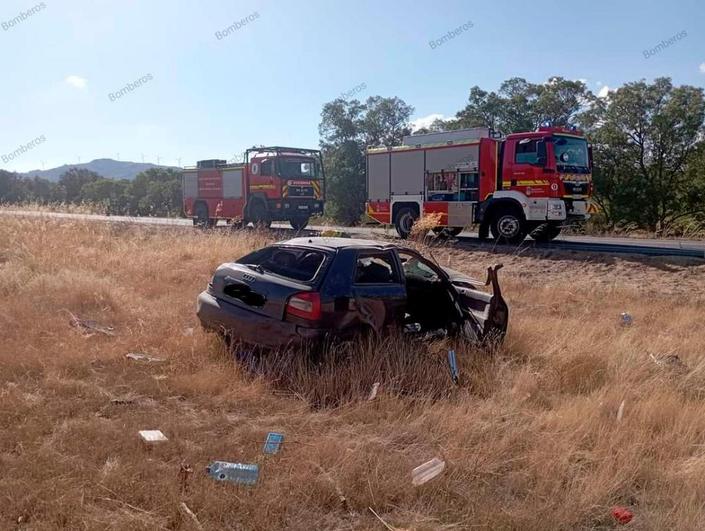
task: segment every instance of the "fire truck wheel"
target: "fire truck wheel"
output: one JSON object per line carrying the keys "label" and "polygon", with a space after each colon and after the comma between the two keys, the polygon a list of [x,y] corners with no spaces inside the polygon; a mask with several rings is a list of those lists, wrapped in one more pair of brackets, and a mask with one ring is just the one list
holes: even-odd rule
{"label": "fire truck wheel", "polygon": [[261,200],[257,200],[250,206],[249,211],[249,220],[255,228],[269,228],[271,225],[271,219],[265,205]]}
{"label": "fire truck wheel", "polygon": [[195,205],[193,222],[195,226],[202,228],[208,228],[212,226],[208,211],[208,206],[204,203],[200,202]]}
{"label": "fire truck wheel", "polygon": [[412,227],[416,219],[416,214],[411,208],[405,207],[407,208],[401,208],[397,213],[395,220],[395,227],[397,232],[402,239],[406,239],[410,235]]}
{"label": "fire truck wheel", "polygon": [[454,237],[458,235],[463,231],[463,227],[437,227],[432,230],[436,235],[450,237]]}
{"label": "fire truck wheel", "polygon": [[490,228],[492,233],[493,237],[501,242],[516,244],[524,240],[526,235],[526,231],[522,217],[514,208],[509,210],[501,210],[495,215]]}
{"label": "fire truck wheel", "polygon": [[540,242],[546,242],[550,241],[554,239],[560,234],[562,226],[550,223],[545,223],[536,228],[530,235],[535,241]]}
{"label": "fire truck wheel", "polygon": [[309,216],[304,216],[290,219],[289,222],[292,228],[297,231],[303,230],[307,226],[309,222]]}

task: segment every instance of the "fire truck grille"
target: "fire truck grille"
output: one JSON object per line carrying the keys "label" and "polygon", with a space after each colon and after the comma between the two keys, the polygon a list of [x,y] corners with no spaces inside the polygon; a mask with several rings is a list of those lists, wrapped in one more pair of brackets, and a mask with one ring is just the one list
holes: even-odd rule
{"label": "fire truck grille", "polygon": [[589,183],[585,182],[578,182],[564,181],[563,183],[566,195],[588,195]]}
{"label": "fire truck grille", "polygon": [[305,186],[289,185],[287,188],[287,197],[314,197],[314,190],[313,186]]}

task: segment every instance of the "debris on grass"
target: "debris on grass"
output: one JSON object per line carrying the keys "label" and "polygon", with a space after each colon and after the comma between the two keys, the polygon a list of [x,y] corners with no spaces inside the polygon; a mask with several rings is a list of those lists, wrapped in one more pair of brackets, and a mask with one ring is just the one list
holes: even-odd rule
{"label": "debris on grass", "polygon": [[138,432],[138,433],[143,442],[149,445],[168,441],[168,438],[159,430],[142,430]]}
{"label": "debris on grass", "polygon": [[284,439],[284,435],[280,433],[274,432],[270,432],[267,436],[264,446],[263,451],[266,454],[277,454],[279,451]]}
{"label": "debris on grass", "polygon": [[689,368],[679,357],[680,356],[674,354],[662,356],[657,357],[650,353],[650,358],[658,365],[665,368],[671,369],[677,372],[683,373],[688,372]]}
{"label": "debris on grass", "polygon": [[193,471],[192,467],[186,463],[181,463],[180,466],[178,476],[180,488],[180,492],[183,493],[187,492],[189,484],[189,478]]}
{"label": "debris on grass", "polygon": [[632,520],[634,515],[632,511],[625,507],[620,506],[616,506],[612,508],[611,513],[617,522],[623,525],[628,524]]}
{"label": "debris on grass", "polygon": [[369,395],[367,400],[369,401],[373,401],[377,396],[380,385],[380,382],[375,382],[372,387]]}
{"label": "debris on grass", "polygon": [[377,514],[372,507],[368,507],[368,508],[372,513],[385,527],[387,529],[390,531],[398,531],[397,529],[390,525]]}
{"label": "debris on grass", "polygon": [[457,363],[456,354],[454,350],[448,350],[448,361],[450,372],[451,378],[454,384],[458,385],[459,381],[459,373]]}
{"label": "debris on grass", "polygon": [[207,473],[214,479],[220,481],[227,481],[252,486],[257,483],[259,475],[259,466],[256,464],[250,464],[236,463],[221,461],[215,461],[206,467]]}
{"label": "debris on grass", "polygon": [[114,398],[110,400],[111,404],[116,405],[131,405],[135,403],[136,399],[132,397],[122,397],[120,398]]}
{"label": "debris on grass", "polygon": [[163,358],[155,357],[150,356],[146,354],[134,352],[131,352],[126,355],[126,358],[135,361],[143,361],[153,363],[163,362],[164,360]]}
{"label": "debris on grass", "polygon": [[429,461],[420,465],[412,470],[412,483],[415,487],[421,485],[429,481],[442,473],[445,467],[445,461],[437,457]]}
{"label": "debris on grass", "polygon": [[625,400],[623,400],[620,405],[617,412],[616,418],[618,422],[621,422],[623,416],[625,404]]}
{"label": "debris on grass", "polygon": [[630,313],[624,312],[620,314],[620,321],[621,325],[627,327],[632,325],[633,323],[633,318]]}
{"label": "debris on grass", "polygon": [[179,506],[179,509],[182,515],[184,515],[193,525],[199,531],[203,529],[203,527],[193,511],[182,501]]}
{"label": "debris on grass", "polygon": [[108,336],[115,336],[114,327],[99,324],[97,321],[80,318],[69,312],[71,317],[69,323],[86,337],[90,337],[96,334],[102,334]]}

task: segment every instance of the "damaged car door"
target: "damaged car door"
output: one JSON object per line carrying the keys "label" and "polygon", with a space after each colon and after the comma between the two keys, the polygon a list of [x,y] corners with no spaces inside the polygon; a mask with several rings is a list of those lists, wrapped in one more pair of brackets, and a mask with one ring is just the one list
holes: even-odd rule
{"label": "damaged car door", "polygon": [[478,289],[480,283],[468,277],[454,272],[453,279],[445,269],[438,266],[411,249],[399,249],[399,256],[403,267],[407,296],[404,326],[414,325],[422,332],[444,329],[451,335],[461,331],[469,340],[484,341],[493,338],[501,340],[506,333],[508,318],[508,308],[501,294],[497,277],[497,271],[501,266],[489,269],[487,285],[492,285],[493,293],[489,294]]}
{"label": "damaged car door", "polygon": [[359,323],[372,329],[376,332],[381,332],[385,327],[398,324],[402,318],[405,301],[405,290],[399,265],[393,250],[375,250],[359,249],[356,254],[353,275],[351,307],[355,312]]}

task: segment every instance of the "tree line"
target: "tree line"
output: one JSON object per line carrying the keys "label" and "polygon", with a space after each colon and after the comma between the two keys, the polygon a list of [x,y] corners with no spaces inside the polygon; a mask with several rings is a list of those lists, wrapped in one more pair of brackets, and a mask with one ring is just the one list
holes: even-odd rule
{"label": "tree line", "polygon": [[0,169],[0,203],[35,203],[44,205],[59,204],[88,204],[107,214],[116,215],[155,216],[181,216],[182,204],[181,173],[173,168],[152,168],[138,174],[133,180],[104,178],[95,172],[81,168],[69,168],[56,183],[40,177],[24,177]]}
{"label": "tree line", "polygon": [[[607,228],[631,226],[662,233],[680,233],[689,224],[705,224],[705,143],[704,138],[705,100],[702,87],[674,86],[669,78],[659,78],[650,83],[643,81],[631,82],[600,97],[592,93],[584,82],[554,77],[543,83],[535,84],[521,78],[512,78],[502,83],[497,91],[486,91],[476,85],[470,89],[467,103],[449,120],[437,120],[419,133],[475,127],[488,127],[505,134],[533,130],[545,123],[557,126],[575,126],[585,132],[594,149],[594,200],[601,209],[595,220]],[[319,128],[328,182],[328,211],[335,218],[345,222],[356,222],[363,213],[365,194],[365,147],[371,145],[397,145],[410,130],[410,117],[415,109],[400,99],[374,96],[364,102],[339,98],[324,105]]]}

